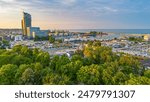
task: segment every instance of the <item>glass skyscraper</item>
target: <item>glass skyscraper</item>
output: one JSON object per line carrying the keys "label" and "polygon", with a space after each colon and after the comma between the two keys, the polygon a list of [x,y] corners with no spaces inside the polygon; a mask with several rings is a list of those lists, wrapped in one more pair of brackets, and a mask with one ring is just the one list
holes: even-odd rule
{"label": "glass skyscraper", "polygon": [[24,36],[27,36],[27,27],[31,27],[32,25],[31,21],[32,23],[31,16],[31,15],[27,13],[23,12],[23,18],[21,22],[22,26],[22,31]]}

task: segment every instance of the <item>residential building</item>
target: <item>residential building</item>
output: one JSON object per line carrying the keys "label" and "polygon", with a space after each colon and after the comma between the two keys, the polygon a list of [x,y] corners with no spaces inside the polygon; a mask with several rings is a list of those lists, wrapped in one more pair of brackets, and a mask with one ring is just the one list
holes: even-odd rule
{"label": "residential building", "polygon": [[15,35],[14,37],[14,41],[23,41],[23,36],[21,35]]}

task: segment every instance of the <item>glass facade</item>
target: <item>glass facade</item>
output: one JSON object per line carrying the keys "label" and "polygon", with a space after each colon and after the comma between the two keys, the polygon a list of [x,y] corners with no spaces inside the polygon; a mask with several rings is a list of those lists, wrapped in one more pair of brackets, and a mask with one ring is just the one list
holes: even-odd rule
{"label": "glass facade", "polygon": [[31,27],[32,26],[31,21],[32,23],[31,16],[31,15],[27,13],[23,12],[23,18],[21,22],[22,22],[22,29],[23,35],[27,36],[27,27]]}

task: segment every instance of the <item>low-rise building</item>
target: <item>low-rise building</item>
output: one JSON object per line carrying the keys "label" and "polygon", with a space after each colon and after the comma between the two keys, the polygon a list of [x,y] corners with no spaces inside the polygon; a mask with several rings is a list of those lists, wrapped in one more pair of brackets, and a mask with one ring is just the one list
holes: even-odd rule
{"label": "low-rise building", "polygon": [[23,36],[21,35],[15,35],[14,37],[14,41],[23,41]]}
{"label": "low-rise building", "polygon": [[35,36],[41,37],[45,37],[48,36],[49,30],[40,30],[40,28],[38,27],[27,27],[27,34],[28,38],[35,38]]}
{"label": "low-rise building", "polygon": [[144,40],[146,41],[150,41],[150,35],[144,35]]}
{"label": "low-rise building", "polygon": [[36,33],[40,32],[40,28],[38,27],[27,27],[27,34],[28,38],[33,38],[33,34]]}

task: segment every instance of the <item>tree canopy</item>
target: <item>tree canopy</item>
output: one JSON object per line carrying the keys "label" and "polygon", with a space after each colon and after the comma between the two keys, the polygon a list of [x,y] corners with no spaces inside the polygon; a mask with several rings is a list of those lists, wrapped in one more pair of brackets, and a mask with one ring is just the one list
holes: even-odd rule
{"label": "tree canopy", "polygon": [[12,50],[8,50],[0,49],[0,84],[9,85],[40,85],[44,84],[57,85],[72,85],[76,84],[93,85],[133,85],[150,84],[150,70],[145,70],[143,66],[141,65],[140,60],[136,57],[131,55],[125,54],[119,54],[112,52],[112,49],[108,47],[102,46],[101,47],[101,42],[97,41],[91,41],[86,43],[83,50],[78,50],[70,59],[69,57],[65,55],[59,56],[52,56],[48,53],[36,48],[35,49],[31,49],[25,46],[20,46],[20,45],[13,47],[13,49]]}

